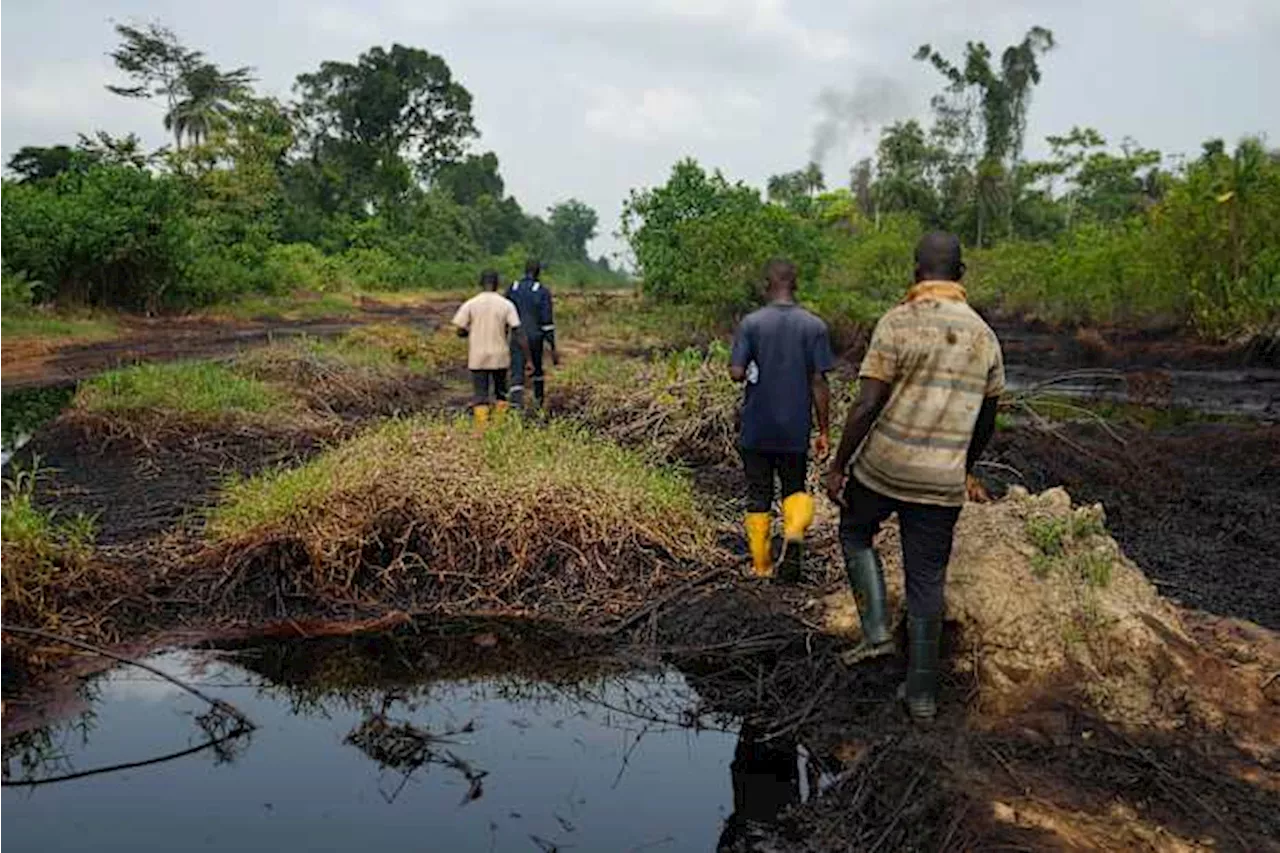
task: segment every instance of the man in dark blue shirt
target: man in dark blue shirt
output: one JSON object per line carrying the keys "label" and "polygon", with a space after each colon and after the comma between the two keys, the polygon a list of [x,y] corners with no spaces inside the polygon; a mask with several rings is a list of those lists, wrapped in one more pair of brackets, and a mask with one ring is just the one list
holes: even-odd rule
{"label": "man in dark blue shirt", "polygon": [[523,353],[512,340],[510,403],[518,411],[523,411],[526,363],[531,362],[534,394],[537,407],[543,406],[545,394],[543,363],[544,344],[550,351],[553,364],[559,365],[559,358],[556,347],[552,297],[550,291],[539,280],[541,269],[539,260],[531,259],[526,263],[524,276],[509,287],[505,296],[515,304],[519,315],[521,328],[525,331],[530,356],[527,362]]}
{"label": "man in dark blue shirt", "polygon": [[734,381],[745,382],[740,444],[747,486],[746,532],[756,577],[772,577],[774,568],[770,550],[771,511],[775,476],[781,481],[784,536],[780,580],[798,581],[801,571],[804,535],[813,520],[814,502],[804,488],[813,415],[817,415],[818,437],[814,447],[821,458],[829,448],[829,416],[830,394],[825,374],[835,366],[827,329],[823,321],[794,303],[797,280],[795,265],[783,259],[773,259],[766,267],[768,305],[747,316],[736,331],[729,370]]}

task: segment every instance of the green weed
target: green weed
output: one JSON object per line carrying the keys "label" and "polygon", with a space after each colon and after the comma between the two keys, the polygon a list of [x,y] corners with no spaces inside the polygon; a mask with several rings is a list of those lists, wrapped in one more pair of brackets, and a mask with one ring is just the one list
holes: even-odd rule
{"label": "green weed", "polygon": [[1025,525],[1025,532],[1030,542],[1038,548],[1041,553],[1049,557],[1057,557],[1062,555],[1065,550],[1067,536],[1070,532],[1070,523],[1067,518],[1034,516],[1027,519]]}
{"label": "green weed", "polygon": [[262,382],[239,375],[221,364],[204,361],[178,361],[165,363],[142,364],[106,372],[82,384],[76,396],[75,405],[84,411],[101,413],[158,412],[210,417],[227,414],[264,413],[285,403],[287,397]]}
{"label": "green weed", "polygon": [[41,311],[19,312],[12,314],[6,309],[4,316],[0,319],[0,332],[4,337],[13,339],[36,338],[67,339],[82,342],[91,342],[111,339],[119,333],[119,327],[115,320],[108,317],[61,315]]}
{"label": "green weed", "polygon": [[1088,551],[1076,555],[1072,562],[1073,567],[1077,574],[1089,585],[1093,587],[1105,587],[1110,584],[1112,572],[1112,560],[1108,555],[1094,551]]}

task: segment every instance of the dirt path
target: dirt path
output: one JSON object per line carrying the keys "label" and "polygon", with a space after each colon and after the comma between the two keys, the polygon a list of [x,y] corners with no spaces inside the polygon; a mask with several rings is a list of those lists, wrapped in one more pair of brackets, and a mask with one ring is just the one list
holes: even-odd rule
{"label": "dirt path", "polygon": [[304,320],[264,319],[246,321],[203,317],[130,317],[120,320],[123,332],[119,338],[91,343],[29,339],[4,342],[2,349],[2,386],[5,391],[70,384],[121,365],[143,361],[164,361],[182,358],[207,358],[230,354],[241,348],[275,339],[304,335],[330,338],[361,325],[386,322],[407,323],[432,328],[439,324],[453,306],[453,300],[425,300],[418,304],[393,304],[363,300],[349,316]]}

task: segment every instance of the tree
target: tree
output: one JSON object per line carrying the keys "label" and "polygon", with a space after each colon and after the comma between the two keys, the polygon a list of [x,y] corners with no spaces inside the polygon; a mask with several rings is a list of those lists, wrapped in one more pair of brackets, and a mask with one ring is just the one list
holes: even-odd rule
{"label": "tree", "polygon": [[377,46],[362,54],[355,63],[324,62],[317,72],[298,76],[295,86],[300,137],[309,155],[346,209],[358,214],[402,198],[416,180],[428,180],[445,164],[460,158],[469,140],[478,135],[471,114],[472,96],[452,75],[444,59],[429,52],[396,44],[389,51]]}
{"label": "tree", "polygon": [[173,133],[180,146],[184,137],[192,144],[198,144],[208,139],[212,130],[229,128],[235,111],[250,95],[252,78],[248,69],[242,68],[224,72],[211,63],[201,63],[184,72],[181,78],[182,96],[164,117],[165,127]]}
{"label": "tree", "polygon": [[133,79],[130,85],[106,85],[109,91],[125,97],[141,99],[162,98],[165,104],[164,125],[174,136],[175,146],[181,149],[184,137],[198,143],[213,126],[225,121],[230,103],[246,92],[252,79],[252,69],[243,67],[224,72],[204,59],[204,53],[184,47],[173,31],[155,22],[142,28],[117,23],[115,29],[123,43],[110,54],[117,68]]}
{"label": "tree", "polygon": [[984,245],[989,236],[989,222],[1002,212],[1006,221],[1006,233],[1012,235],[1014,193],[1008,183],[1021,156],[1032,89],[1041,79],[1038,58],[1055,46],[1052,31],[1038,26],[1030,29],[1020,43],[1007,47],[1002,55],[999,72],[992,67],[992,52],[984,42],[967,42],[963,66],[953,63],[926,43],[914,54],[917,60],[930,62],[948,81],[949,99],[944,96],[935,99],[935,109],[948,121],[967,121],[971,113],[966,103],[971,97],[978,100],[979,131],[982,153],[977,170],[977,244]]}
{"label": "tree", "polygon": [[931,182],[931,174],[935,153],[928,143],[923,128],[916,120],[898,122],[884,129],[877,150],[876,181],[872,190],[876,213],[904,212],[913,213],[926,225],[937,225],[938,204],[935,191]]}
{"label": "tree", "polygon": [[581,201],[572,198],[552,206],[548,211],[549,216],[548,221],[563,257],[575,260],[587,260],[586,243],[595,237],[598,223],[597,213],[590,207]]}
{"label": "tree", "polygon": [[450,194],[456,202],[464,206],[473,206],[481,196],[488,196],[496,200],[502,200],[504,189],[504,182],[499,172],[499,160],[494,152],[486,152],[481,155],[469,155],[461,161],[446,163],[437,170],[432,182],[434,186]]}
{"label": "tree", "polygon": [[66,145],[58,145],[53,147],[25,146],[17,151],[9,160],[7,168],[18,176],[19,182],[36,182],[51,179],[78,166],[84,162],[82,153]]}

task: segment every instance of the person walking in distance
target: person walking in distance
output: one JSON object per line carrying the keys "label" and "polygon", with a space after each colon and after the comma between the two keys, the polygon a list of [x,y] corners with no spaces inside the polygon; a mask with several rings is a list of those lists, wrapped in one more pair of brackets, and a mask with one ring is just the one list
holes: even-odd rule
{"label": "person walking in distance", "polygon": [[536,405],[542,407],[545,396],[545,380],[543,368],[544,346],[549,349],[553,365],[560,365],[556,344],[552,293],[540,281],[541,265],[535,258],[526,262],[524,276],[508,288],[506,296],[516,307],[529,345],[523,349],[513,342],[512,351],[512,376],[511,401],[517,410],[522,410],[524,402],[525,378],[530,371]]}
{"label": "person walking in distance", "polygon": [[954,235],[937,232],[924,235],[915,250],[915,283],[901,303],[886,313],[876,326],[861,368],[859,392],[826,477],[826,494],[840,506],[840,536],[847,572],[861,616],[863,640],[845,656],[847,662],[892,652],[882,567],[872,542],[883,521],[895,511],[899,518],[907,596],[908,673],[900,693],[912,718],[923,723],[935,718],[945,576],[956,522],[966,498],[968,476],[993,434],[998,400],[1005,382],[1001,348],[994,332],[967,303],[960,243]]}
{"label": "person walking in distance", "polygon": [[835,366],[826,324],[796,304],[797,275],[795,265],[784,259],[774,259],[766,265],[767,305],[744,318],[735,335],[729,371],[733,381],[745,383],[740,439],[747,494],[746,534],[755,576],[771,577],[774,572],[770,540],[775,476],[781,483],[784,540],[779,579],[797,581],[801,574],[804,536],[814,517],[814,503],[805,486],[812,422],[816,414],[818,433],[815,448],[820,459],[827,455],[830,395],[826,374]]}
{"label": "person walking in distance", "polygon": [[507,373],[512,360],[508,338],[512,336],[525,359],[529,360],[529,345],[523,332],[518,314],[514,305],[498,293],[499,277],[495,270],[485,270],[480,277],[482,292],[463,303],[451,320],[459,336],[468,339],[468,367],[471,373],[473,388],[473,415],[476,426],[483,428],[489,421],[491,392],[497,418],[507,408]]}

